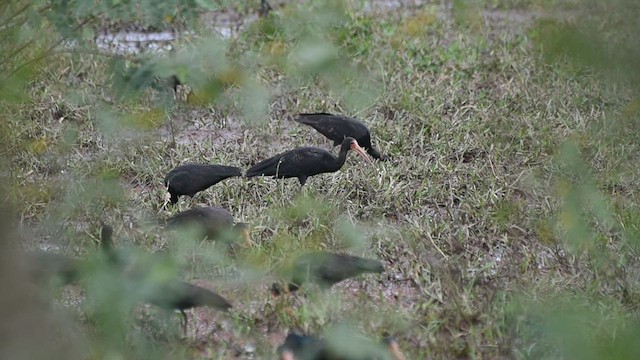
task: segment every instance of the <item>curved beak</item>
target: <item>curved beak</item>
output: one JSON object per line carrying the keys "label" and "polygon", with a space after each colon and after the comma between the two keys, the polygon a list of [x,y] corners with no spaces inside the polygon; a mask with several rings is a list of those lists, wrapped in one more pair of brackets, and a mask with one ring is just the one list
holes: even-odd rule
{"label": "curved beak", "polygon": [[394,360],[406,360],[405,356],[400,349],[398,344],[395,340],[391,340],[389,343],[389,350]]}
{"label": "curved beak", "polygon": [[357,141],[353,140],[353,141],[350,146],[350,150],[356,151],[367,163],[372,164],[373,162],[369,156],[364,149],[360,147]]}
{"label": "curved beak", "polygon": [[287,349],[287,350],[282,351],[280,355],[280,360],[295,360],[294,355],[292,351]]}
{"label": "curved beak", "polygon": [[246,228],[241,230],[241,236],[245,242],[248,247],[253,247],[253,243],[251,238],[250,233],[248,228]]}

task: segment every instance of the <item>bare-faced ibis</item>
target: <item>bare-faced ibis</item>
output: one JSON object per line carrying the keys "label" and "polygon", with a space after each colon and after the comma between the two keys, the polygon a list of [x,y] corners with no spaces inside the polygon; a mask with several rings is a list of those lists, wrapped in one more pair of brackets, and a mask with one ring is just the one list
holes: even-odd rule
{"label": "bare-faced ibis", "polygon": [[340,145],[345,137],[353,137],[373,158],[382,160],[386,159],[371,144],[370,132],[366,125],[359,121],[350,117],[335,115],[327,113],[304,113],[298,115],[295,121],[312,127],[326,137],[334,142],[334,146]]}
{"label": "bare-faced ibis", "polygon": [[357,141],[349,136],[341,141],[341,148],[338,158],[326,150],[321,148],[313,147],[299,147],[261,161],[246,171],[246,177],[251,177],[264,175],[279,178],[286,178],[297,177],[301,185],[305,184],[308,177],[319,174],[338,171],[344,164],[349,150],[354,150],[367,161],[371,162],[365,151],[359,146]]}
{"label": "bare-faced ibis", "polygon": [[204,190],[221,181],[230,177],[242,176],[242,172],[240,168],[231,166],[202,164],[187,164],[175,168],[168,173],[164,179],[164,183],[168,190],[171,196],[170,200],[172,204],[177,203],[179,196],[186,195],[192,197],[197,193]]}
{"label": "bare-faced ibis", "polygon": [[[321,287],[326,289],[339,282],[349,278],[357,276],[364,273],[380,273],[384,271],[384,267],[382,263],[376,260],[363,258],[344,254],[339,254],[324,252],[310,252],[302,255],[296,259],[290,270],[290,274],[288,286],[288,291],[293,292],[299,289],[304,283],[309,282],[316,283]],[[272,284],[272,293],[277,296],[283,292],[282,286],[278,283]]]}
{"label": "bare-faced ibis", "polygon": [[182,327],[185,336],[187,326],[188,318],[185,310],[197,307],[209,307],[224,311],[231,309],[232,305],[225,299],[221,296],[205,288],[182,281],[177,280],[173,281],[169,281],[159,286],[154,293],[147,298],[148,302],[163,309],[174,310],[179,310],[183,318]]}
{"label": "bare-faced ibis", "polygon": [[[145,301],[149,303],[164,309],[180,311],[183,318],[182,325],[183,331],[186,335],[186,328],[188,319],[185,310],[196,307],[200,307],[204,306],[226,311],[233,306],[221,296],[205,288],[179,280],[174,279],[165,281],[158,285],[151,293],[146,296]],[[125,268],[130,266],[116,250],[113,245],[112,235],[113,231],[112,227],[102,222],[101,235],[101,247],[111,264],[124,272]],[[139,268],[135,271],[127,271],[126,275],[130,277],[129,281],[141,279],[143,275]]]}
{"label": "bare-faced ibis", "polygon": [[380,345],[369,340],[359,341],[353,344],[352,347],[361,347],[358,349],[343,349],[342,351],[332,346],[328,341],[312,336],[301,335],[294,333],[289,333],[284,342],[277,350],[278,354],[280,360],[385,360],[389,359],[398,360],[406,360],[405,356],[401,352],[397,343],[394,338],[385,338]]}
{"label": "bare-faced ibis", "polygon": [[249,233],[249,226],[245,223],[234,223],[233,215],[225,209],[216,207],[196,207],[191,209],[181,212],[171,217],[167,220],[167,227],[173,229],[186,229],[190,227],[195,228],[199,237],[206,237],[210,239],[215,239],[223,235],[227,230],[237,234],[251,247],[251,241]]}

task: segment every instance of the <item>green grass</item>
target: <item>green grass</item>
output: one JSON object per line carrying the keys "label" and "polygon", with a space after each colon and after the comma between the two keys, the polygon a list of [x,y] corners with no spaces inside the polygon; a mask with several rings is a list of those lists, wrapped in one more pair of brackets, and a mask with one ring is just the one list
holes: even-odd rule
{"label": "green grass", "polygon": [[[212,67],[218,81],[214,101],[193,105],[183,99],[166,105],[161,93],[150,89],[135,97],[118,98],[110,86],[109,59],[89,54],[63,53],[52,55],[25,89],[29,98],[22,103],[3,102],[5,165],[12,181],[4,186],[28,249],[44,242],[58,244],[67,253],[85,257],[95,253],[100,218],[114,225],[118,246],[174,256],[165,270],[177,268],[183,279],[210,286],[235,304],[231,315],[205,310],[192,311],[189,337],[181,342],[175,317],[167,325],[161,312],[124,302],[115,312],[126,319],[132,306],[135,314],[121,331],[124,338],[105,339],[105,331],[121,325],[108,323],[110,312],[71,316],[75,325],[64,325],[75,341],[89,347],[93,356],[231,358],[251,345],[256,358],[268,358],[289,329],[321,335],[345,326],[377,339],[387,332],[397,337],[408,359],[439,358],[582,358],[572,339],[556,343],[554,336],[582,326],[580,314],[595,314],[590,334],[607,346],[622,349],[636,332],[640,289],[638,281],[637,159],[636,111],[629,107],[636,95],[627,84],[604,85],[597,71],[585,70],[564,58],[548,64],[538,51],[533,22],[515,22],[508,16],[477,22],[477,9],[535,11],[531,1],[488,1],[453,18],[439,5],[424,5],[407,13],[402,10],[364,12],[357,6],[329,8],[307,3],[284,6],[269,18],[253,23],[225,48],[225,66],[210,64],[205,56],[192,61]],[[375,146],[393,160],[368,166],[352,155],[340,172],[312,177],[302,190],[296,180],[231,178],[168,210],[162,208],[164,174],[185,162],[206,162],[247,167],[268,156],[303,144],[329,148],[331,143],[313,130],[293,122],[295,113],[325,111],[355,116],[369,125]],[[270,296],[269,288],[281,268],[302,252],[321,249],[379,258],[388,271],[340,284],[327,293],[311,289],[298,298]],[[196,204],[221,206],[252,226],[253,248],[190,241],[166,232],[159,223],[173,214]],[[303,57],[319,42],[325,50],[320,59]],[[583,306],[562,318],[568,297]],[[609,345],[605,340],[620,327],[624,337]],[[615,352],[617,358],[633,358],[634,350]],[[568,330],[553,322],[555,316],[573,325]],[[220,45],[196,40],[211,53]],[[605,356],[597,340],[587,348]],[[120,302],[95,292],[98,301]],[[136,286],[115,291],[136,293]]]}

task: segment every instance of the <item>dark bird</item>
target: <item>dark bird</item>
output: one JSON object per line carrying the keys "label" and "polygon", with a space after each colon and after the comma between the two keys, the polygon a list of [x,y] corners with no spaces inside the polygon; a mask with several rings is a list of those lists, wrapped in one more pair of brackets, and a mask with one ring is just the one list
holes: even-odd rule
{"label": "dark bird", "polygon": [[106,256],[108,261],[113,265],[118,264],[122,264],[123,260],[121,255],[116,252],[113,242],[113,228],[109,225],[102,221],[101,222],[100,245],[102,253]]}
{"label": "dark bird", "polygon": [[232,305],[225,299],[221,296],[205,288],[182,281],[169,281],[162,284],[147,298],[148,302],[163,309],[176,310],[180,311],[183,318],[182,326],[183,332],[186,336],[188,318],[185,310],[197,307],[209,307],[224,311],[231,309]]}
{"label": "dark bird", "polygon": [[[284,342],[277,350],[278,354],[280,360],[385,360],[389,359],[400,360],[406,360],[405,356],[401,352],[397,343],[394,338],[385,338],[380,345],[367,340],[354,338],[352,349],[344,349],[341,351],[332,346],[326,340],[311,336],[300,335],[295,333],[289,333]],[[360,349],[356,349],[359,345]]]}
{"label": "dark bird", "polygon": [[[325,252],[310,252],[302,255],[296,259],[290,270],[290,275],[288,287],[288,292],[293,292],[297,290],[306,282],[317,283],[321,287],[326,289],[339,282],[349,278],[357,276],[364,273],[380,273],[384,271],[384,267],[382,263],[376,260],[363,258],[344,254],[337,254]],[[272,284],[272,293],[277,296],[283,292],[282,286],[278,283]]]}
{"label": "dark bird", "polygon": [[200,237],[206,237],[210,239],[214,239],[218,238],[228,231],[232,232],[243,238],[247,245],[251,246],[251,241],[249,233],[249,226],[245,223],[234,223],[233,215],[228,211],[222,208],[214,207],[194,207],[194,208],[181,212],[171,217],[167,221],[167,228],[174,229],[183,229],[191,227],[195,227]]}
{"label": "dark bird", "polygon": [[[185,334],[188,320],[185,310],[191,308],[204,306],[226,311],[232,307],[228,301],[219,295],[205,288],[176,279],[163,282],[159,284],[145,297],[145,301],[161,308],[180,311],[183,318],[182,327]],[[102,222],[101,235],[101,246],[102,250],[114,266],[118,266],[123,271],[125,266],[131,265],[125,262],[122,255],[117,252],[113,245],[112,235],[113,231],[112,227]],[[130,277],[130,280],[140,280],[144,276],[139,268],[132,271],[127,271],[126,275]]]}
{"label": "dark bird", "polygon": [[357,140],[358,144],[364,148],[375,159],[385,160],[385,156],[381,155],[371,144],[370,132],[366,125],[359,121],[350,117],[335,115],[327,113],[303,113],[298,115],[295,121],[312,127],[329,139],[334,141],[334,146],[340,145],[345,137],[351,137]]}
{"label": "dark bird", "polygon": [[172,204],[177,203],[179,195],[187,195],[192,197],[197,193],[204,190],[221,181],[230,177],[242,176],[242,172],[240,168],[231,166],[200,164],[187,164],[175,168],[168,173],[164,179],[164,183],[167,188],[170,195],[170,200]]}
{"label": "dark bird", "polygon": [[299,147],[261,161],[246,171],[246,177],[251,177],[264,175],[279,178],[286,178],[297,177],[301,185],[305,184],[308,177],[318,174],[337,171],[344,165],[348,150],[354,150],[367,161],[372,162],[363,149],[359,146],[357,141],[350,137],[342,139],[341,145],[341,149],[338,157],[336,157],[327,150],[315,147]]}
{"label": "dark bird", "polygon": [[82,262],[79,260],[60,254],[44,251],[27,252],[27,265],[30,276],[35,282],[41,283],[47,281],[51,281],[62,286],[70,284],[78,280]]}
{"label": "dark bird", "polygon": [[329,355],[327,349],[327,345],[325,341],[315,337],[311,336],[300,335],[295,333],[289,333],[286,338],[284,343],[278,347],[277,352],[280,360],[290,360],[305,359],[303,360],[329,359]]}

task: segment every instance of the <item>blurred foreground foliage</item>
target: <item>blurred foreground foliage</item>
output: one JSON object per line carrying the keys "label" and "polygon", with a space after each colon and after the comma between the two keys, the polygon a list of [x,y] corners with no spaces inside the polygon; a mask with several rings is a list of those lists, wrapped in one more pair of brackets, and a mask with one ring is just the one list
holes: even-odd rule
{"label": "blurred foreground foliage", "polygon": [[[259,122],[268,119],[270,97],[315,84],[327,98],[339,98],[353,113],[372,104],[388,89],[375,64],[359,62],[359,56],[373,51],[371,19],[352,17],[344,1],[316,1],[288,5],[276,13],[247,25],[239,41],[218,36],[200,22],[201,11],[229,5],[246,12],[251,6],[239,1],[117,1],[109,2],[79,1],[54,2],[17,0],[0,3],[0,121],[2,196],[9,208],[2,220],[2,282],[5,317],[1,358],[95,358],[176,358],[193,356],[178,344],[174,316],[160,322],[142,317],[145,326],[135,326],[130,315],[156,281],[172,277],[190,266],[210,273],[236,260],[234,250],[190,242],[156,244],[157,238],[144,239],[168,256],[155,257],[136,251],[131,239],[128,252],[143,264],[145,277],[124,280],[100,258],[95,236],[86,236],[81,245],[94,261],[88,270],[85,315],[79,325],[58,314],[60,308],[26,283],[15,248],[14,219],[28,226],[47,202],[57,202],[55,213],[46,217],[52,233],[59,235],[61,225],[74,219],[97,225],[97,220],[129,204],[123,189],[116,179],[154,183],[159,179],[133,178],[126,166],[84,158],[86,165],[70,175],[64,163],[82,150],[104,146],[127,157],[147,156],[144,145],[125,149],[114,139],[132,137],[147,141],[144,131],[170,122],[169,113],[177,105],[171,85],[176,79],[190,89],[186,104],[238,112],[246,121]],[[613,108],[607,116],[577,129],[556,149],[554,159],[540,170],[540,177],[550,176],[548,195],[555,211],[541,214],[536,236],[564,260],[567,284],[537,284],[550,292],[541,294],[525,287],[512,296],[507,328],[514,333],[513,352],[516,358],[638,359],[640,283],[640,220],[637,207],[640,101],[637,96],[640,83],[639,5],[633,0],[593,1],[585,0],[558,7],[558,15],[539,20],[530,35],[543,58],[539,69],[568,77],[599,76],[601,86],[625,105]],[[267,254],[253,251],[237,257],[245,266],[244,272],[225,274],[235,282],[251,281],[270,269],[269,256],[288,261],[304,242],[305,248],[322,249],[314,240],[336,232],[341,245],[362,250],[364,241],[357,226],[339,217],[338,209],[313,199],[313,193],[273,207],[273,218],[282,217],[282,223],[261,224],[258,231],[273,235],[277,250]],[[131,23],[141,24],[144,29],[163,29],[185,23],[193,34],[176,42],[171,52],[114,54],[97,47],[94,41],[105,28]],[[398,32],[390,31],[391,45],[425,59],[415,71],[435,71],[438,67],[420,45],[420,36],[441,24],[433,11],[402,19]],[[533,4],[552,13],[557,2],[506,1],[472,2],[453,1],[455,19],[472,32],[482,26],[478,8]],[[304,323],[325,326],[334,315],[321,304],[336,304],[323,298],[290,317],[292,325],[298,316]],[[13,178],[12,166],[33,167],[34,177]],[[264,81],[271,72],[286,74],[284,82],[275,86]],[[31,94],[36,91],[57,106],[40,107]],[[58,181],[41,185],[39,174],[61,174]],[[81,92],[79,84],[92,84],[93,93]],[[602,99],[576,99],[591,107]],[[341,340],[343,328],[327,334]],[[44,347],[30,346],[40,339],[48,339]],[[395,319],[371,320],[375,323],[395,323]],[[243,315],[235,314],[233,320],[240,326]],[[314,224],[310,234],[300,224]],[[451,57],[464,50],[450,47]],[[68,101],[55,99],[61,91]],[[48,125],[52,121],[64,125],[58,128]],[[26,127],[25,120],[40,125]],[[94,235],[94,228],[80,230]],[[264,200],[276,202],[269,193]],[[59,73],[72,75],[56,78]]]}
{"label": "blurred foreground foliage", "polygon": [[547,358],[570,359],[636,359],[640,354],[637,339],[640,335],[640,256],[640,218],[637,206],[637,181],[628,177],[638,173],[636,158],[640,151],[640,143],[637,136],[640,117],[637,106],[640,83],[640,44],[638,40],[640,7],[637,1],[617,0],[604,2],[584,0],[567,9],[559,8],[558,15],[539,20],[531,33],[537,50],[543,55],[546,69],[577,77],[591,75],[598,78],[603,90],[620,101],[601,119],[587,124],[569,137],[558,149],[550,170],[555,190],[556,211],[543,221],[547,224],[541,230],[540,237],[553,237],[558,249],[566,259],[568,271],[574,271],[581,281],[567,283],[564,290],[551,292],[538,299],[527,298],[527,290],[515,303],[513,314],[519,339],[516,353],[519,358],[532,359]]}

